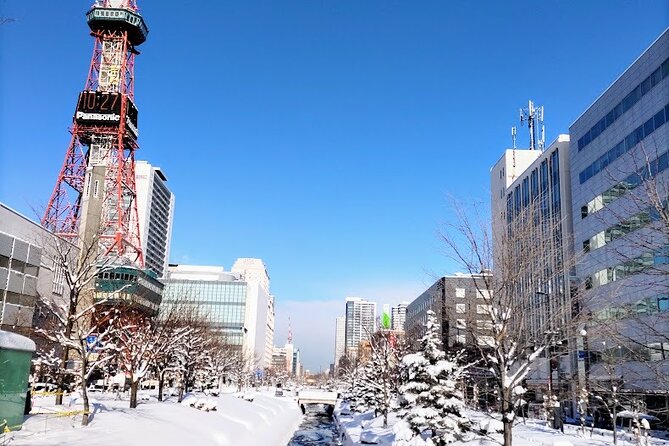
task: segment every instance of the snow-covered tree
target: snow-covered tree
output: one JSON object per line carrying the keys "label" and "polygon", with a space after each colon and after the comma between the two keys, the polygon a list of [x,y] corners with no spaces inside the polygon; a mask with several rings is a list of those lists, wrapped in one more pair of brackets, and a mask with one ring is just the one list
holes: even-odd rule
{"label": "snow-covered tree", "polygon": [[399,373],[399,362],[396,355],[396,346],[390,332],[380,331],[370,336],[371,359],[363,366],[359,379],[359,392],[358,405],[366,410],[372,409],[383,414],[383,427],[387,427],[388,415],[396,396],[396,385]]}
{"label": "snow-covered tree", "polygon": [[[59,374],[57,404],[62,404],[62,393],[65,389],[65,375],[69,373],[75,376],[81,389],[84,411],[81,425],[87,425],[89,420],[89,404],[86,383],[93,372],[112,359],[116,353],[115,334],[116,327],[112,322],[120,316],[117,311],[108,307],[106,299],[95,299],[94,283],[98,274],[113,267],[117,258],[101,255],[97,237],[93,237],[88,244],[78,240],[70,241],[54,236],[45,242],[47,259],[53,264],[49,265],[64,279],[64,291],[62,300],[54,300],[40,297],[42,310],[49,312],[56,326],[36,329],[37,333],[52,342],[56,342],[62,347],[61,370]],[[70,360],[76,365],[74,369],[65,368]]]}
{"label": "snow-covered tree", "polygon": [[[427,315],[426,332],[420,342],[421,347],[418,352],[406,355],[402,360],[403,373],[407,382],[399,389],[405,401],[403,418],[413,433],[413,437],[418,437],[428,430],[433,444],[440,446],[463,439],[470,426],[469,420],[463,415],[464,404],[461,391],[456,387],[464,372],[464,368],[457,364],[457,360],[449,360],[441,347],[439,328],[434,311],[428,310]],[[400,438],[396,438],[395,446],[412,444],[405,431],[401,432]]]}
{"label": "snow-covered tree", "polygon": [[130,408],[137,408],[137,393],[140,381],[151,369],[157,357],[164,348],[164,344],[167,340],[162,336],[153,319],[141,313],[131,309],[126,309],[116,321],[116,341],[118,349],[116,360],[121,372],[130,377],[131,384],[130,389]]}
{"label": "snow-covered tree", "polygon": [[[565,243],[558,245],[563,240],[562,221],[559,213],[546,213],[546,196],[541,196],[526,202],[505,219],[491,229],[489,217],[482,216],[476,206],[466,208],[457,204],[452,207],[455,215],[442,235],[448,254],[471,275],[478,293],[476,323],[469,323],[467,329],[479,354],[483,366],[491,373],[498,400],[504,428],[504,446],[512,446],[512,433],[515,417],[516,403],[521,396],[513,390],[522,385],[535,362],[550,347],[574,336],[576,324],[572,317],[574,308],[569,293],[568,273],[575,261]],[[504,210],[493,209],[496,219]]]}

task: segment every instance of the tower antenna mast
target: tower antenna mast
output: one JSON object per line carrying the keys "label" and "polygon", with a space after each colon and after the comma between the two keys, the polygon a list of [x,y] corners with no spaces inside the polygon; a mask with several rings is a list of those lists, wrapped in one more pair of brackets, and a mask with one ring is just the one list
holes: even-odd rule
{"label": "tower antenna mast", "polygon": [[[530,140],[529,147],[530,150],[538,150],[543,151],[545,142],[544,111],[544,106],[535,106],[532,100],[528,100],[528,107],[520,109],[520,120],[521,126],[526,123],[528,127]],[[515,147],[515,131],[512,130],[512,134],[514,138],[514,149]],[[540,127],[540,136],[536,135]]]}

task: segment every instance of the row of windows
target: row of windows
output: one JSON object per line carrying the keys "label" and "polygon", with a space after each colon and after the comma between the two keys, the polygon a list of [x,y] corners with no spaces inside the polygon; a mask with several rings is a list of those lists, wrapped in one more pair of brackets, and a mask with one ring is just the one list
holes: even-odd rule
{"label": "row of windows", "polygon": [[583,249],[586,253],[599,248],[617,239],[635,231],[640,228],[645,226],[652,222],[660,220],[660,213],[653,207],[642,211],[604,230],[599,232],[592,237],[583,242]]}
{"label": "row of windows", "polygon": [[669,264],[669,245],[666,245],[661,248],[653,252],[647,252],[633,259],[621,263],[621,264],[601,270],[589,277],[585,281],[585,288],[588,289],[594,288],[608,283],[617,281],[648,270],[652,267],[658,265],[665,265]]}
{"label": "row of windows", "polygon": [[665,342],[655,342],[651,343],[634,345],[633,347],[618,345],[606,348],[600,351],[590,351],[590,360],[591,364],[602,363],[618,363],[622,361],[661,361],[669,358],[669,343]]}
{"label": "row of windows", "polygon": [[609,111],[609,113],[593,126],[583,137],[579,138],[577,145],[579,152],[595,139],[607,128],[634,105],[663,79],[669,75],[669,59],[667,59],[649,76],[632,90],[625,98]]}
{"label": "row of windows", "polygon": [[580,184],[582,184],[603,170],[611,163],[630,150],[660,127],[666,123],[669,118],[669,103],[664,108],[659,110],[656,114],[634,130],[617,144],[610,149],[591,164],[579,173],[579,178]]}
{"label": "row of windows", "polygon": [[637,315],[650,315],[669,311],[669,295],[663,294],[644,298],[632,304],[621,306],[610,306],[599,311],[594,314],[594,320],[600,322],[613,321],[628,318]]}
{"label": "row of windows", "polygon": [[[490,305],[480,304],[476,304],[476,313],[479,314],[490,314],[491,310],[492,307]],[[463,314],[467,313],[466,304],[459,304],[459,303],[455,305],[456,314]]]}
{"label": "row of windows", "polygon": [[543,160],[538,168],[536,168],[516,186],[512,192],[507,195],[507,223],[510,223],[521,214],[521,210],[526,208],[531,203],[539,202],[542,217],[546,218],[551,212],[558,217],[561,213],[560,194],[559,150],[555,149],[547,159]]}
{"label": "row of windows", "polygon": [[630,175],[622,181],[616,184],[601,194],[596,196],[581,208],[581,217],[582,219],[598,211],[626,193],[634,189],[644,181],[666,170],[669,166],[669,152],[664,152],[657,158],[651,161],[645,166],[637,172]]}
{"label": "row of windows", "polygon": [[32,276],[37,277],[39,272],[39,266],[32,265],[12,257],[10,264],[10,258],[4,255],[0,255],[0,268],[5,268],[28,275]]}

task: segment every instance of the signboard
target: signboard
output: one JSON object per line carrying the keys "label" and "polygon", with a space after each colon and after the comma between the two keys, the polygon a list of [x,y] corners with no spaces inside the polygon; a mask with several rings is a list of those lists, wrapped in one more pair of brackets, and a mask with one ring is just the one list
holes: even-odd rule
{"label": "signboard", "polygon": [[586,352],[584,351],[580,351],[579,349],[578,354],[578,360],[581,361],[585,360],[586,356]]}
{"label": "signboard", "polygon": [[95,348],[98,343],[98,339],[97,335],[91,335],[86,337],[86,351],[95,351]]}
{"label": "signboard", "polygon": [[[123,98],[123,94],[116,92],[84,91],[80,93],[74,118],[76,123],[84,124],[119,126],[121,119],[121,109]],[[130,132],[136,137],[138,136],[137,122],[138,118],[138,111],[130,98],[126,97],[127,106],[126,117],[126,126]]]}
{"label": "signboard", "polygon": [[381,328],[386,329],[386,330],[391,328],[391,324],[390,307],[387,303],[383,305],[383,310],[381,318]]}

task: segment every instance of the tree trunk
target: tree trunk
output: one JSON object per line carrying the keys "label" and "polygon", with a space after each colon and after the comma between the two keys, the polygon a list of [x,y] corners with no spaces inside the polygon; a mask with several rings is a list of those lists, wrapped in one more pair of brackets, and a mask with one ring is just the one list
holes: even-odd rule
{"label": "tree trunk", "polygon": [[512,404],[511,393],[511,389],[501,389],[500,395],[502,395],[502,407],[501,414],[502,412],[503,432],[503,446],[512,446],[513,436],[513,431],[514,409]]}
{"label": "tree trunk", "polygon": [[133,378],[131,382],[130,404],[129,408],[136,408],[137,406],[137,393],[138,389],[139,381]]}
{"label": "tree trunk", "polygon": [[183,398],[184,392],[183,384],[180,384],[179,389],[178,396],[178,400],[177,402],[181,403]]}
{"label": "tree trunk", "polygon": [[614,394],[614,399],[612,416],[613,426],[613,441],[614,445],[617,445],[617,433],[616,424],[617,414],[617,410],[615,402],[617,401],[617,397],[615,393]]}
{"label": "tree trunk", "polygon": [[510,422],[504,418],[503,423],[504,431],[503,435],[504,439],[503,444],[505,446],[512,446],[512,439],[513,441],[512,432],[513,422]]}
{"label": "tree trunk", "polygon": [[161,371],[158,375],[158,382],[159,380],[158,387],[158,401],[163,401],[163,397],[164,379],[165,371]]}
{"label": "tree trunk", "polygon": [[81,387],[82,391],[83,407],[82,426],[87,426],[89,423],[89,412],[90,410],[88,397],[86,383],[86,376],[87,362],[82,357],[81,374]]}

